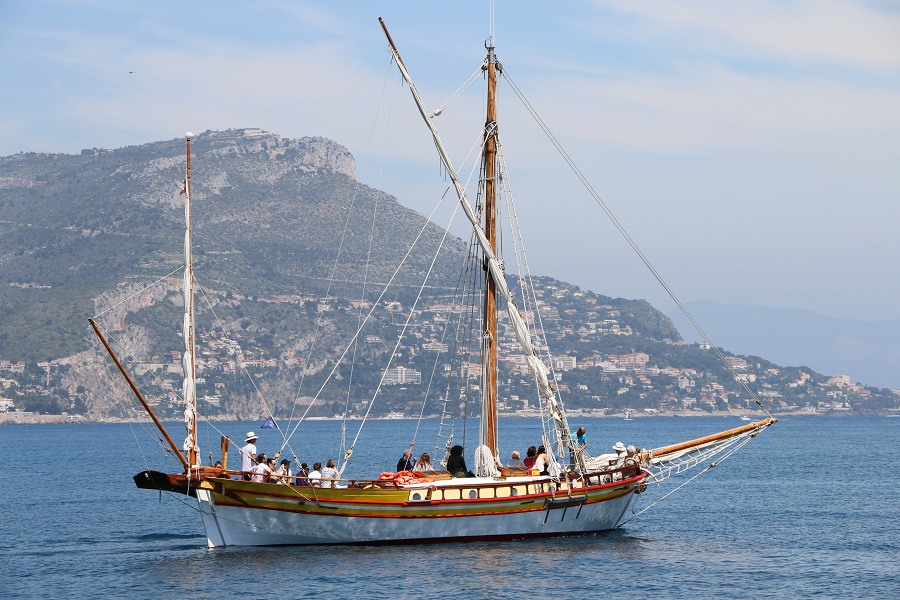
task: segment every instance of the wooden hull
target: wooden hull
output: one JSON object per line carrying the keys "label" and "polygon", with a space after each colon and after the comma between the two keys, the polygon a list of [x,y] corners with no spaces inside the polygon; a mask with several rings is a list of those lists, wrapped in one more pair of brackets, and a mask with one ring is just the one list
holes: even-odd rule
{"label": "wooden hull", "polygon": [[[586,480],[596,484],[584,488],[579,481],[569,490],[545,477],[513,477],[503,480],[484,478],[455,479],[401,487],[378,488],[365,486],[331,489],[264,484],[213,477],[203,478],[187,488],[169,489],[197,497],[209,547],[231,546],[430,543],[451,540],[495,540],[550,536],[577,535],[613,529],[620,523],[635,493],[642,489],[647,474],[636,469],[606,476],[622,479],[606,483],[597,478]],[[174,486],[179,486],[184,476],[170,476]]]}

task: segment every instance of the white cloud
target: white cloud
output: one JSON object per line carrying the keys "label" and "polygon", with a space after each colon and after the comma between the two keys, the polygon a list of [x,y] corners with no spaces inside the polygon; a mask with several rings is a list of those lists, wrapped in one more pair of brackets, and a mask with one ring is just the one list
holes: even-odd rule
{"label": "white cloud", "polygon": [[780,62],[809,62],[872,69],[897,69],[900,65],[900,13],[896,5],[855,0],[773,0],[752,2],[688,0],[677,2],[634,2],[618,0],[612,3],[602,2],[603,7],[614,6],[617,12],[642,19],[635,30],[646,38],[664,37],[674,39],[688,48],[702,46],[720,55],[763,57]]}

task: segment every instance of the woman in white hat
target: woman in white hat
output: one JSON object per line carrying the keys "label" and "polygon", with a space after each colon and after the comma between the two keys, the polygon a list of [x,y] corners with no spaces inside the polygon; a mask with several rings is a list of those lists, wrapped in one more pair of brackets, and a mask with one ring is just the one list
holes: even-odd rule
{"label": "woman in white hat", "polygon": [[252,431],[247,433],[245,440],[246,445],[240,449],[242,460],[242,470],[244,474],[244,479],[249,481],[252,476],[252,471],[257,458],[257,449],[255,443],[258,440],[256,434]]}

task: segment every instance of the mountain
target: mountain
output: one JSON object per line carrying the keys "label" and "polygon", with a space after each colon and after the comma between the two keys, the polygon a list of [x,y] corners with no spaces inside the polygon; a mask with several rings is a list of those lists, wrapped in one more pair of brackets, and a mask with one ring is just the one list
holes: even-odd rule
{"label": "mountain", "polygon": [[[199,133],[192,143],[192,191],[201,410],[212,416],[253,419],[264,413],[326,415],[368,412],[367,399],[378,399],[370,414],[419,413],[426,397],[426,415],[466,406],[450,400],[449,384],[462,381],[453,399],[476,397],[480,364],[474,354],[439,369],[436,359],[464,343],[480,343],[479,336],[462,337],[448,326],[465,312],[452,302],[461,282],[477,283],[484,266],[467,261],[469,246],[386,194],[356,182],[353,156],[341,145],[323,138],[288,139],[256,128]],[[0,413],[11,408],[55,414],[65,411],[95,419],[130,418],[141,412],[88,326],[86,318],[94,314],[149,400],[163,418],[178,418],[181,412],[178,327],[182,314],[184,140],[178,139],[113,149],[87,149],[76,155],[25,153],[0,158],[0,303],[4,315],[0,339]],[[556,384],[568,408],[613,413],[624,410],[753,411],[746,385],[780,410],[881,412],[897,408],[897,395],[798,368],[781,368],[769,360],[732,358],[729,369],[706,347],[684,343],[670,319],[645,301],[608,297],[546,276],[534,278],[534,294],[518,294],[526,320],[549,324],[546,343],[552,353]],[[501,411],[531,410],[534,385],[510,325],[501,312],[499,342],[505,358],[500,368]],[[393,369],[390,379],[381,379],[388,365]],[[466,304],[480,306],[473,292]]]}
{"label": "mountain", "polygon": [[[687,308],[715,343],[737,353],[766,357],[777,364],[798,366],[803,365],[824,373],[848,375],[854,381],[885,388],[900,389],[900,373],[897,368],[900,363],[900,321],[870,322],[829,317],[811,311],[778,309],[747,305],[724,305],[706,301],[686,302]],[[701,342],[701,337],[680,312],[673,312],[669,315],[687,342]]]}
{"label": "mountain", "polygon": [[[77,155],[26,153],[0,158],[0,307],[5,317],[0,339],[0,357],[12,360],[60,359],[90,347],[84,319],[98,311],[94,300],[121,283],[155,277],[177,268],[182,259],[184,140],[171,140],[112,150],[92,149]],[[344,147],[323,138],[286,139],[258,129],[200,133],[193,141],[194,240],[198,265],[207,285],[227,284],[233,292],[254,295],[305,292],[324,295],[334,263],[333,241],[348,227],[334,279],[346,282],[387,282],[409,242],[427,220],[383,193],[356,183],[354,159]],[[454,238],[443,252],[436,281],[440,285],[466,247]],[[413,281],[430,266],[426,251],[410,257],[398,276],[401,283]],[[372,261],[365,269],[371,222],[346,219],[351,205],[356,213],[373,213],[377,205]],[[439,243],[443,230],[429,225],[418,244],[428,249]],[[357,286],[345,282],[337,294]]]}

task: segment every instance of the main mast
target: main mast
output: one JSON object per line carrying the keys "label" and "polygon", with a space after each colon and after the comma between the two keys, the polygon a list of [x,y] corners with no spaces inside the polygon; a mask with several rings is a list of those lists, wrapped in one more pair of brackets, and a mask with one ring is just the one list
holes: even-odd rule
{"label": "main mast", "polygon": [[[558,453],[562,454],[571,443],[571,436],[567,421],[549,380],[549,370],[540,358],[527,325],[520,314],[506,282],[502,264],[498,259],[477,215],[470,202],[462,182],[452,163],[434,124],[431,114],[426,108],[412,80],[382,19],[379,19],[388,42],[393,57],[404,79],[408,85],[421,117],[431,133],[434,144],[452,182],[465,216],[472,226],[477,242],[483,253],[488,273],[497,293],[506,303],[507,315],[518,342],[526,358],[529,369],[534,376],[541,399],[557,430],[561,446]],[[493,435],[482,436],[482,441],[486,446],[489,438],[495,439],[493,452],[496,460],[496,408],[493,419]],[[495,76],[503,69],[495,59],[493,72]],[[490,71],[490,59],[487,69]]]}
{"label": "main mast", "polygon": [[185,194],[185,265],[183,289],[184,303],[183,337],[185,348],[182,363],[184,373],[183,388],[183,400],[185,405],[184,418],[186,433],[183,449],[187,455],[189,464],[193,467],[199,465],[199,449],[197,441],[196,385],[194,307],[194,285],[192,255],[191,187],[191,141],[193,134],[189,131],[186,135],[186,167],[183,193]]}
{"label": "main mast", "polygon": [[[497,433],[497,285],[492,272],[485,264],[486,273],[483,308],[483,339],[482,398],[482,430],[481,443],[489,448],[495,457],[499,456]],[[487,74],[487,112],[484,133],[483,168],[484,182],[484,231],[492,252],[497,256],[497,208],[496,204],[497,186],[497,115],[496,104],[497,74],[502,68],[496,58],[491,38],[486,45],[488,53],[482,68]]]}

